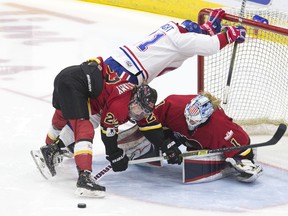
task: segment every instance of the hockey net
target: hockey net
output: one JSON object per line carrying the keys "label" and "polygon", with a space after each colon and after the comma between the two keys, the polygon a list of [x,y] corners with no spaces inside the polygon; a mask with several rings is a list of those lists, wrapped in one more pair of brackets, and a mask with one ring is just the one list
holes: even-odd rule
{"label": "hockey net", "polygon": [[[288,13],[274,10],[264,9],[246,9],[244,17],[241,24],[246,28],[247,32],[245,43],[238,44],[227,103],[222,105],[228,115],[233,118],[236,122],[245,128],[249,134],[270,134],[274,129],[273,125],[277,125],[280,123],[288,124],[288,47]],[[227,46],[217,54],[207,57],[198,56],[198,91],[202,90],[209,91],[217,97],[223,99],[233,48],[233,44]],[[226,13],[222,21],[222,25],[239,25],[239,19],[240,9],[228,8],[224,8]],[[204,23],[207,19],[211,9],[204,9],[200,11],[198,19],[199,24]],[[268,20],[269,24],[253,20],[254,15],[258,15]]]}

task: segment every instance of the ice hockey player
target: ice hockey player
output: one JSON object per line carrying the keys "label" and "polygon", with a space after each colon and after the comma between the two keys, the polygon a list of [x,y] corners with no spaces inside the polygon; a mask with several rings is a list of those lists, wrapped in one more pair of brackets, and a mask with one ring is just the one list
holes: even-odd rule
{"label": "ice hockey player", "polygon": [[105,63],[109,65],[111,69],[118,73],[120,77],[129,75],[126,79],[135,84],[140,84],[145,80],[148,84],[155,78],[175,69],[181,66],[185,60],[196,55],[204,55],[202,56],[212,55],[218,52],[225,46],[234,42],[235,41],[239,43],[243,42],[245,40],[246,32],[245,28],[241,26],[227,26],[222,29],[221,20],[225,13],[225,11],[221,9],[215,9],[210,13],[208,21],[203,25],[199,25],[196,23],[189,20],[185,20],[180,24],[171,21],[161,27],[137,43],[122,46],[115,50],[109,58],[105,60]]}
{"label": "ice hockey player", "polygon": [[[237,124],[231,118],[226,115],[224,111],[220,106],[221,101],[207,92],[203,92],[198,95],[170,95],[157,105],[153,112],[162,126],[170,129],[165,132],[165,137],[171,139],[170,148],[165,152],[170,152],[170,159],[168,161],[169,164],[182,164],[182,158],[178,155],[182,153],[178,147],[182,145],[186,146],[187,150],[204,149],[214,149],[238,146],[250,145],[250,139],[247,133]],[[262,167],[253,162],[254,154],[252,148],[245,150],[229,151],[224,153],[225,161],[238,171],[237,176],[237,180],[244,182],[254,182],[263,172]]]}
{"label": "ice hockey player", "polygon": [[105,187],[98,185],[93,179],[91,174],[92,170],[92,146],[94,135],[94,127],[90,119],[91,114],[101,113],[101,137],[106,149],[107,160],[110,161],[113,171],[123,171],[127,169],[128,165],[128,159],[123,150],[117,147],[117,140],[118,126],[126,122],[131,119],[138,123],[139,127],[144,126],[145,130],[157,128],[157,125],[153,121],[153,117],[149,117],[153,110],[157,99],[157,91],[145,84],[137,86],[125,80],[121,80],[115,72],[111,71],[103,62],[102,57],[98,58],[85,62],[80,65],[70,66],[61,71],[56,77],[54,81],[53,104],[55,111],[52,120],[52,124],[47,136],[46,141],[47,145],[40,148],[40,151],[31,151],[31,154],[42,175],[46,178],[56,175],[56,171],[54,166],[61,151],[59,144],[53,142],[65,125],[69,124],[73,132],[72,136],[75,140],[74,155],[75,161],[79,175],[77,186],[76,194],[81,196],[94,197],[103,197],[105,194]]}

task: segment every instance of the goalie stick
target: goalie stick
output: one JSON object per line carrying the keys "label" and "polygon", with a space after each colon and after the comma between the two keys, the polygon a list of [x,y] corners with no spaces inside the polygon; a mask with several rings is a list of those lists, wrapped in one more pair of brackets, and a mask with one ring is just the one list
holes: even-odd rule
{"label": "goalie stick", "polygon": [[[229,151],[240,150],[244,150],[250,148],[254,148],[267,146],[274,145],[282,138],[286,131],[287,127],[285,124],[280,124],[277,129],[275,133],[271,139],[265,142],[243,146],[239,146],[223,148],[207,150],[196,150],[183,153],[179,155],[183,158],[185,157],[205,155],[213,153],[225,152]],[[129,164],[136,164],[145,163],[149,162],[163,160],[168,158],[164,156],[158,156],[160,157],[155,157],[140,159],[133,160],[129,161]],[[97,174],[93,177],[97,180],[101,178],[112,168],[110,164],[104,168]]]}

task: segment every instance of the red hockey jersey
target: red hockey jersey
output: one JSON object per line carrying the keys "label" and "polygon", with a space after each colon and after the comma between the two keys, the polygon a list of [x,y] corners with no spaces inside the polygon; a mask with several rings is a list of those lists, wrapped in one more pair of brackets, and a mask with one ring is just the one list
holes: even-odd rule
{"label": "red hockey jersey", "polygon": [[[98,61],[97,62],[101,65],[104,78],[105,79],[102,92],[98,97],[94,99],[90,99],[91,109],[91,114],[99,113],[101,116],[100,124],[101,126],[101,134],[102,140],[106,147],[106,153],[108,154],[114,151],[117,147],[118,127],[125,123],[129,120],[128,110],[128,106],[132,96],[133,90],[136,86],[125,79],[126,78],[120,79],[115,72],[110,70],[108,66],[104,64],[102,58],[98,57]],[[156,127],[157,128],[162,126],[157,122],[155,117],[154,119],[152,113],[148,118],[148,116],[137,123],[141,128],[141,124],[147,131],[151,125],[151,129],[155,129],[155,124],[160,126]],[[107,148],[110,152],[107,152]]]}
{"label": "red hockey jersey", "polygon": [[[155,108],[154,113],[163,127],[166,127],[186,137],[186,138],[195,142],[204,149],[213,149],[247,145],[251,142],[250,141],[248,134],[237,124],[231,118],[227,116],[222,108],[219,108],[215,110],[208,120],[193,131],[189,131],[186,122],[184,114],[184,110],[186,106],[196,95],[170,95],[165,99]],[[225,153],[225,157],[232,157],[240,151],[231,151]]]}

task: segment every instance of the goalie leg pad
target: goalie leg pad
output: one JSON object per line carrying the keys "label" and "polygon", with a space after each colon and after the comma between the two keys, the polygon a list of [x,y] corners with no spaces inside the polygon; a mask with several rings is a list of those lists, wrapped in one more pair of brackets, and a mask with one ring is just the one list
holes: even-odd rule
{"label": "goalie leg pad", "polygon": [[225,160],[223,153],[215,153],[213,154],[206,155],[200,156],[202,155],[195,157],[195,156],[183,158],[183,183],[201,183],[213,181],[223,178],[231,174],[235,170],[226,165]]}
{"label": "goalie leg pad", "polygon": [[250,160],[246,159],[230,158],[226,158],[226,162],[227,162],[237,171],[238,171],[236,179],[239,181],[248,183],[253,182],[260,176],[263,174],[263,169],[261,165],[257,165]]}
{"label": "goalie leg pad", "polygon": [[[160,156],[161,154],[158,148],[155,148],[145,137],[139,130],[138,126],[134,124],[134,126],[124,131],[121,131],[118,136],[118,147],[124,150],[126,154],[129,158],[131,160],[135,160],[144,158],[155,157]],[[154,161],[148,163],[138,164],[140,165],[156,167],[162,167],[163,165],[162,161]]]}
{"label": "goalie leg pad", "polygon": [[[127,149],[126,150],[126,154],[129,158],[130,160],[134,160],[146,158],[157,157],[161,156],[161,152],[160,152],[159,148],[155,148],[155,146],[150,143],[146,138],[141,144],[139,144],[133,148]],[[139,164],[137,165],[156,167],[161,167],[163,166],[162,161],[153,161],[152,162],[142,163],[144,164]]]}
{"label": "goalie leg pad", "polygon": [[134,126],[126,130],[120,132],[119,131],[117,143],[118,141],[118,147],[124,149],[122,150],[126,151],[126,149],[134,148],[136,146],[142,143],[145,138],[143,134],[139,131],[139,127],[136,125],[134,125]]}
{"label": "goalie leg pad", "polygon": [[[150,150],[152,145],[148,140],[144,139],[143,139],[141,143],[138,144],[133,147],[128,148],[124,148],[124,144],[118,146],[124,150],[125,150],[126,155],[128,156],[130,160],[133,160],[138,158],[142,156],[147,154]],[[153,156],[155,156],[154,154]]]}

